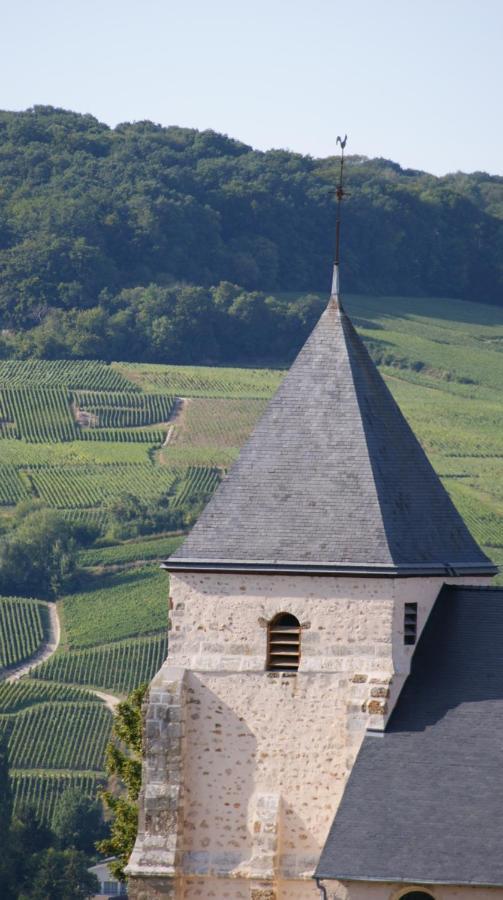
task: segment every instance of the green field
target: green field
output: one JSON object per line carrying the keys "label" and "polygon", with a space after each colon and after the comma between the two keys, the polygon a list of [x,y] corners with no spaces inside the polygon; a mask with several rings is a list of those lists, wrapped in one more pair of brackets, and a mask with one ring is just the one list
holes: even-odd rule
{"label": "green field", "polygon": [[168,447],[159,451],[163,461],[169,463],[171,459],[177,459],[186,450],[200,452],[209,464],[227,466],[234,461],[256,422],[266,407],[266,399],[249,398],[245,399],[221,398],[189,398],[184,401],[183,412],[175,424]]}
{"label": "green field", "polygon": [[0,713],[14,713],[36,705],[62,701],[75,703],[84,702],[100,702],[96,696],[88,691],[63,684],[54,684],[35,681],[28,677],[16,682],[0,682]]}
{"label": "green field", "polygon": [[111,713],[95,695],[86,690],[63,684],[54,684],[25,678],[15,683],[0,683],[0,735],[7,739],[14,801],[15,807],[27,803],[32,804],[44,821],[50,823],[57,798],[68,786],[75,785],[91,797],[99,784],[105,781],[103,757],[112,722]]}
{"label": "green field", "polygon": [[0,717],[0,732],[7,733],[9,738],[9,764],[15,769],[42,769],[70,770],[79,769],[102,772],[104,753],[110,730],[111,714],[102,704],[93,702],[70,703],[59,702],[36,705],[14,715],[4,714]]}
{"label": "green field", "polygon": [[[0,517],[7,523],[16,501],[39,497],[73,522],[93,523],[103,532],[95,545],[79,553],[80,586],[57,600],[63,637],[57,652],[18,684],[0,683],[0,726],[8,732],[13,756],[13,785],[16,804],[29,798],[49,821],[58,795],[71,783],[90,793],[103,781],[103,748],[110,729],[111,714],[92,691],[96,689],[120,696],[153,676],[166,657],[168,581],[156,564],[176,549],[183,535],[157,534],[120,541],[110,538],[108,505],[120,494],[131,493],[146,503],[168,493],[172,504],[183,510],[194,493],[210,494],[234,459],[284,374],[278,370],[245,369],[88,362],[84,361],[0,361]],[[500,435],[503,412],[503,312],[494,307],[450,300],[428,299],[348,297],[346,305],[389,386],[476,539],[496,562],[503,564],[503,443]],[[33,600],[3,598],[2,666],[30,656],[43,640],[45,605]]]}
{"label": "green field", "polygon": [[92,430],[104,428],[123,429],[150,425],[161,422],[166,422],[170,419],[175,403],[175,397],[163,394],[149,394],[125,392],[101,391],[97,392],[83,391],[72,392],[72,402],[78,418],[82,419]]}
{"label": "green field", "polygon": [[234,398],[240,399],[269,398],[281,381],[282,371],[269,369],[247,369],[200,366],[175,366],[150,364],[116,363],[112,366],[142,390],[163,393],[167,393],[181,397]]}
{"label": "green field", "polygon": [[85,591],[65,596],[61,603],[61,622],[64,630],[65,644],[69,649],[90,647],[128,637],[136,637],[167,630],[168,623],[167,596],[168,585],[166,576],[156,565],[143,568],[136,568],[101,576],[87,575]]}
{"label": "green field", "polygon": [[95,798],[98,788],[104,781],[104,774],[98,776],[94,773],[51,772],[43,770],[35,772],[30,772],[11,770],[10,774],[15,809],[27,805],[33,806],[39,819],[47,824],[51,824],[57,800],[65,790],[72,788],[78,789],[83,796]]}
{"label": "green field", "polygon": [[79,555],[79,562],[81,566],[90,567],[104,567],[122,565],[128,563],[151,560],[160,562],[168,557],[180,544],[183,539],[183,534],[158,537],[154,536],[143,540],[131,540],[105,546],[98,546],[91,549],[82,551]]}
{"label": "green field", "polygon": [[173,493],[173,506],[182,506],[187,495],[196,490],[206,491],[214,488],[218,482],[220,475],[217,465],[191,466],[189,460],[185,460],[186,465],[179,465],[178,459],[176,465],[156,465],[151,461],[139,462],[74,463],[52,465],[45,463],[18,465],[8,464],[0,467],[0,475],[4,473],[5,479],[0,489],[0,505],[7,506],[29,497],[40,499],[53,508],[67,510],[106,509],[108,504],[123,493],[129,493],[147,501],[166,493]]}
{"label": "green field", "polygon": [[48,619],[47,604],[41,601],[16,597],[0,597],[0,676],[2,669],[9,668],[27,659],[37,652],[47,635]]}
{"label": "green field", "polygon": [[30,385],[41,387],[61,387],[92,391],[135,391],[136,387],[129,379],[125,379],[116,368],[112,367],[107,364],[96,361],[78,360],[24,360],[20,361],[0,360],[0,384],[7,386],[19,386],[24,387]]}
{"label": "green field", "polygon": [[155,636],[131,640],[117,641],[90,649],[69,651],[59,650],[46,662],[32,672],[32,677],[38,680],[74,685],[85,685],[122,695],[126,694],[140,684],[149,681],[160,667],[166,657],[167,645],[166,632]]}

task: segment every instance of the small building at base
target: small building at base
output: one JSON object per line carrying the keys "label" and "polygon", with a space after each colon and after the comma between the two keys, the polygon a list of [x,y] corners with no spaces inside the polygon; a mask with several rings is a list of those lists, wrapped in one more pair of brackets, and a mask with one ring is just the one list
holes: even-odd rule
{"label": "small building at base", "polygon": [[99,892],[92,897],[92,900],[109,900],[110,897],[121,897],[127,900],[127,888],[125,883],[118,880],[110,871],[109,864],[115,860],[114,856],[100,861],[96,864],[87,870],[92,873],[97,877],[99,884]]}
{"label": "small building at base", "polygon": [[[503,624],[501,592],[487,587],[496,570],[472,538],[375,367],[335,294],[239,457],[185,542],[164,565],[170,573],[169,657],[151,683],[146,711],[143,775],[138,836],[128,869],[131,899],[314,900],[319,897],[355,900],[411,900],[495,897],[503,898],[503,870],[482,862],[481,849],[493,828],[491,851],[503,837],[499,789],[493,782],[503,744],[494,722],[503,716],[503,667],[486,642]],[[492,798],[489,821],[481,831],[482,803]]]}

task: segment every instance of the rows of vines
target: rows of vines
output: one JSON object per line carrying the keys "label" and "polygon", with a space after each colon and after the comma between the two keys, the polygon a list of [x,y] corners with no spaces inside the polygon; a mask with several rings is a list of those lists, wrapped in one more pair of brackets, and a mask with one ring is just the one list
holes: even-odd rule
{"label": "rows of vines", "polygon": [[25,498],[29,495],[28,489],[20,477],[18,468],[15,465],[5,464],[0,466],[0,505],[12,505]]}
{"label": "rows of vines", "polygon": [[93,649],[67,652],[59,652],[33,671],[32,677],[38,679],[99,687],[122,694],[130,691],[141,683],[150,681],[165,659],[167,651],[167,640],[164,633],[155,637],[124,641],[119,641]]}
{"label": "rows of vines", "polygon": [[102,703],[71,703],[59,702],[38,705],[12,716],[5,714],[0,717],[0,733],[8,734],[8,749],[10,766],[15,769],[32,769],[36,768],[53,769],[103,770],[105,747],[109,738],[112,718],[109,710]]}
{"label": "rows of vines", "polygon": [[99,782],[103,782],[103,777],[98,777],[94,774],[81,774],[63,773],[59,774],[41,773],[27,773],[12,771],[11,776],[11,783],[15,810],[27,805],[33,807],[39,820],[51,826],[56,803],[63,792],[70,788],[77,789],[81,795],[91,798],[95,798]]}
{"label": "rows of vines", "polygon": [[19,598],[0,597],[0,667],[8,667],[16,664],[32,656],[43,642],[46,631],[47,606],[36,601]]}
{"label": "rows of vines", "polygon": [[44,500],[51,506],[64,509],[97,507],[127,491],[145,499],[156,497],[172,488],[177,474],[173,469],[166,467],[155,467],[147,463],[114,463],[106,465],[81,465],[60,467],[42,466],[31,466],[29,470],[30,478],[38,496]]}
{"label": "rows of vines", "polygon": [[189,467],[183,478],[175,499],[175,506],[179,507],[183,507],[190,495],[199,494],[211,494],[217,486],[221,477],[221,473],[219,469],[200,466],[195,467]]}
{"label": "rows of vines", "polygon": [[18,681],[12,682],[5,681],[0,683],[0,713],[15,713],[38,704],[61,702],[71,702],[75,704],[82,702],[93,702],[97,704],[101,702],[94,694],[82,688],[78,688],[63,684],[53,684],[49,682],[35,681],[24,677]]}
{"label": "rows of vines", "polygon": [[[32,386],[28,387],[0,387],[0,422],[7,422],[10,426],[4,436],[20,438],[30,443],[45,442],[64,442],[74,440],[78,435],[78,430],[71,414],[68,391],[64,388],[44,388]],[[12,434],[12,423],[15,423],[15,435]]]}
{"label": "rows of vines", "polygon": [[175,398],[164,394],[152,394],[116,392],[99,392],[77,391],[72,394],[75,409],[89,416],[89,425],[93,427],[108,428],[124,428],[144,426],[167,421],[171,416],[175,402]]}
{"label": "rows of vines", "polygon": [[0,384],[15,386],[22,386],[33,385],[41,387],[66,387],[70,389],[108,391],[127,391],[131,392],[137,390],[136,386],[122,375],[117,369],[107,364],[96,361],[84,360],[0,360]]}
{"label": "rows of vines", "polygon": [[82,428],[79,432],[79,440],[92,441],[105,441],[109,443],[126,443],[145,444],[160,447],[163,443],[167,434],[163,431],[158,429],[139,429],[93,428]]}

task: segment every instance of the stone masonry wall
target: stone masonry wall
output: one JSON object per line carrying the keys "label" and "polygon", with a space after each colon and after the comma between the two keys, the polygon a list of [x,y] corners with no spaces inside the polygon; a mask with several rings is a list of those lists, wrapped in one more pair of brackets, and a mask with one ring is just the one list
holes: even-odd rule
{"label": "stone masonry wall", "polygon": [[[311,878],[366,728],[383,728],[408,672],[414,647],[403,645],[403,603],[418,602],[418,634],[424,624],[443,581],[435,578],[405,579],[197,574],[171,576],[171,624],[168,659],[153,683],[148,719],[154,723],[150,756],[145,765],[142,827],[130,865],[132,898],[140,900],[139,883],[163,874],[173,884],[171,896],[185,900],[213,896],[220,900],[315,900],[319,894]],[[293,613],[301,623],[301,665],[298,673],[265,672],[267,624],[279,612]],[[180,700],[180,730],[169,728],[160,697],[167,683]],[[161,786],[163,765],[179,783]],[[169,763],[170,745],[178,762]],[[145,898],[162,896],[152,888]]]}

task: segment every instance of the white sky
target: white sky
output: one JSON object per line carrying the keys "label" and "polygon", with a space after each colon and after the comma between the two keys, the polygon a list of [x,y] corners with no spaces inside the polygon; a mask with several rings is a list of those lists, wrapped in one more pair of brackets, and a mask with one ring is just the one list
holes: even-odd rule
{"label": "white sky", "polygon": [[348,152],[387,157],[407,166],[435,172],[483,170],[503,175],[503,118],[502,114],[503,58],[503,0],[140,0],[3,0],[0,42],[0,108],[21,109],[37,104],[49,104],[91,113],[108,124],[149,118],[158,123],[219,130],[261,149],[283,147],[321,157],[336,152],[335,136],[349,133]]}

